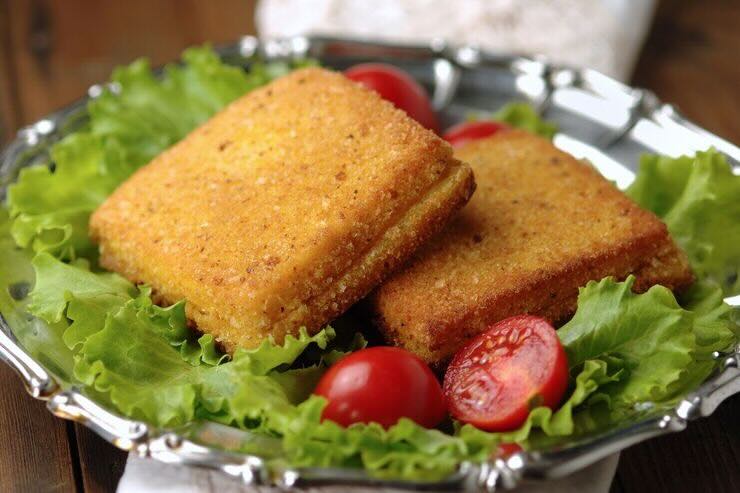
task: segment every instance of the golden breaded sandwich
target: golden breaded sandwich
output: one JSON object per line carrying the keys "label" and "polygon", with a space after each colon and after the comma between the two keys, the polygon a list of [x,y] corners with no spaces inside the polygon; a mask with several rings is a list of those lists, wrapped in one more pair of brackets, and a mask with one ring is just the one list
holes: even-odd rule
{"label": "golden breaded sandwich", "polygon": [[470,202],[444,231],[420,249],[406,268],[389,278],[370,298],[380,329],[388,340],[415,353],[427,362],[438,365],[446,361],[468,340],[491,324],[504,318],[523,313],[539,314],[555,322],[563,320],[575,311],[578,288],[590,281],[612,276],[622,279],[631,273],[636,275],[635,289],[643,291],[656,283],[677,289],[693,281],[685,254],[672,241],[664,224],[653,214],[640,208],[590,166],[555,148],[549,141],[522,131],[509,131],[464,146],[456,151],[456,157],[471,164],[476,176],[477,190]]}
{"label": "golden breaded sandwich", "polygon": [[254,347],[270,335],[278,342],[303,326],[314,333],[365,295],[453,216],[468,200],[475,186],[470,167],[454,159],[449,145],[374,93],[336,73],[314,67],[294,72],[239,99],[133,175],[103,203],[91,218],[91,235],[100,244],[101,264],[135,282],[149,284],[165,304],[187,299],[186,314],[201,332],[212,334],[228,350]]}

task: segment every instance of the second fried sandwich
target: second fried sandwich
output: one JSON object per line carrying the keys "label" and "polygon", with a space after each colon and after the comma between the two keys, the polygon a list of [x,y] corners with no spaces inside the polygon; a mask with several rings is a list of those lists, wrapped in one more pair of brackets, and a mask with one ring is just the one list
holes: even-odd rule
{"label": "second fried sandwich", "polygon": [[510,131],[463,146],[455,155],[471,165],[476,175],[477,189],[472,199],[450,226],[421,249],[406,268],[394,275],[373,294],[371,301],[379,327],[389,341],[412,351],[431,364],[442,364],[470,338],[491,324],[509,316],[525,313],[537,314],[558,322],[572,314],[575,308],[578,289],[589,281],[614,276],[621,279],[630,274],[636,274],[636,290],[645,290],[656,283],[675,289],[689,284],[693,279],[686,257],[669,236],[666,226],[653,214],[640,208],[590,166],[555,148],[549,141],[522,131]]}

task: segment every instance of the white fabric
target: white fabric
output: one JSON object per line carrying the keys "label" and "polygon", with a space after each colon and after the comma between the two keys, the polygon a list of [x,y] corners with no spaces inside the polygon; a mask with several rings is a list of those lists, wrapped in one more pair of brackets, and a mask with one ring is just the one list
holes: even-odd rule
{"label": "white fabric", "polygon": [[410,42],[441,38],[463,44],[473,44],[493,51],[545,55],[554,61],[576,66],[594,68],[624,81],[629,77],[650,23],[655,6],[655,0],[425,0],[262,0],[258,5],[256,19],[259,34],[267,38],[305,34],[338,35]]}
{"label": "white fabric", "polygon": [[[623,80],[629,77],[650,23],[655,4],[654,0],[468,0],[445,1],[423,0],[260,0],[256,19],[260,36],[274,37],[316,33],[402,41],[425,41],[435,38],[441,38],[503,52],[542,54],[558,62],[595,68]],[[270,489],[244,488],[225,475],[196,469],[166,465],[131,455],[118,488],[119,493],[211,492],[274,491]],[[537,485],[524,485],[520,491],[531,493],[543,491],[600,493],[608,491],[618,460],[617,454],[567,478]],[[346,489],[323,488],[322,492],[338,492]]]}
{"label": "white fabric", "polygon": [[[236,480],[219,473],[180,466],[165,465],[130,454],[125,472],[118,486],[117,493],[279,493],[276,488],[248,488],[240,485]],[[523,493],[565,493],[569,492],[590,493],[604,493],[608,492],[618,461],[618,453],[608,458],[566,478],[538,484],[526,484],[516,491]],[[354,489],[350,490],[346,487],[328,487],[308,490],[313,493],[339,493],[343,492],[362,493],[388,493],[395,490],[380,490]]]}

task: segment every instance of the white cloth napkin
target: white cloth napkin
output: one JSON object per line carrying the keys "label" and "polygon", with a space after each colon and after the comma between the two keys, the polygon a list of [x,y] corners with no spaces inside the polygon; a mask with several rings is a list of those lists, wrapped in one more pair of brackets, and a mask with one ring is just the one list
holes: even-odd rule
{"label": "white cloth napkin", "polygon": [[[235,480],[220,473],[181,466],[166,465],[131,454],[128,460],[125,472],[118,486],[117,493],[279,493],[276,488],[248,488],[241,485]],[[535,484],[525,484],[517,491],[523,493],[566,493],[570,492],[589,493],[597,493],[608,492],[618,461],[618,453],[610,457],[566,478]],[[325,487],[325,488],[307,490],[312,493],[338,493],[351,491],[353,493],[389,493],[396,490],[382,490],[354,489],[350,490],[346,487]]]}
{"label": "white cloth napkin", "polygon": [[[591,67],[623,80],[629,78],[652,17],[656,0],[462,0],[450,1],[416,0],[261,0],[258,5],[256,18],[259,34],[266,38],[306,34],[326,34],[411,42],[443,38],[459,43],[472,44],[495,51],[545,55],[554,61],[582,67]],[[131,455],[118,488],[118,493],[213,492],[267,492],[273,489],[245,488],[224,475],[197,469],[166,465]],[[524,485],[520,491],[531,493],[576,491],[590,493],[608,492],[617,465],[618,453],[567,478],[542,484]],[[346,488],[323,488],[321,492],[346,492]]]}
{"label": "white cloth napkin", "polygon": [[410,42],[440,38],[463,44],[472,44],[497,52],[545,55],[554,61],[580,67],[591,67],[624,81],[630,75],[649,26],[655,6],[655,0],[457,0],[453,1],[417,0],[261,0],[257,8],[256,21],[260,35],[267,38],[307,34],[338,35]]}

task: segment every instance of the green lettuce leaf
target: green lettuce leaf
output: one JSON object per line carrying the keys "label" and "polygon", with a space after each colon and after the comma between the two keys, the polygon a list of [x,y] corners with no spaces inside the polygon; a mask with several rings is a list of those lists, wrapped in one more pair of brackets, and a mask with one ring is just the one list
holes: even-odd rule
{"label": "green lettuce leaf", "polygon": [[296,408],[297,412],[283,432],[283,444],[286,461],[299,467],[320,467],[324,466],[347,467],[363,467],[372,475],[380,477],[405,478],[426,481],[438,479],[450,474],[462,460],[484,460],[488,455],[488,450],[482,447],[472,448],[462,439],[439,431],[426,429],[407,419],[403,419],[387,430],[376,424],[357,424],[344,428],[331,421],[320,421],[321,412],[325,403],[324,399],[314,396]]}
{"label": "green lettuce leaf", "polygon": [[20,247],[29,247],[38,252],[48,252],[64,258],[74,258],[75,253],[95,254],[87,236],[87,224],[90,214],[114,189],[118,182],[108,175],[101,172],[101,163],[105,158],[102,142],[98,137],[85,133],[75,133],[55,145],[51,152],[51,159],[55,165],[54,170],[43,164],[22,169],[16,183],[9,186],[7,199],[10,215],[13,219],[11,234]]}
{"label": "green lettuce leaf", "polygon": [[549,139],[552,139],[559,129],[554,123],[542,119],[533,107],[529,103],[513,102],[505,105],[493,115],[493,119],[507,123],[513,127],[522,129]]}
{"label": "green lettuce leaf", "polygon": [[181,301],[168,307],[159,307],[152,302],[150,288],[142,286],[138,295],[135,300],[135,306],[141,315],[145,317],[149,328],[162,337],[173,347],[178,348],[181,357],[192,365],[206,364],[215,365],[229,358],[217,350],[216,343],[212,335],[207,334],[197,337],[195,332],[188,327],[185,312],[185,302]]}
{"label": "green lettuce leaf", "polygon": [[615,420],[627,416],[636,406],[669,403],[687,389],[686,382],[702,382],[713,370],[716,364],[711,358],[711,351],[728,348],[736,341],[729,320],[730,307],[724,304],[716,287],[698,286],[693,300],[688,305],[694,312],[681,307],[669,289],[657,285],[641,295],[632,291],[634,277],[630,276],[625,282],[617,282],[610,278],[590,283],[580,291],[576,315],[557,332],[567,352],[570,367],[577,367],[589,360],[599,359],[608,363],[610,371],[624,371],[623,375],[615,381],[601,386],[594,400],[607,401]]}
{"label": "green lettuce leaf", "polygon": [[506,104],[495,113],[475,112],[470,113],[467,118],[469,121],[486,120],[496,120],[507,124],[515,128],[521,129],[551,140],[559,129],[555,123],[545,120],[540,116],[531,104],[524,102],[511,102]]}
{"label": "green lettuce leaf", "polygon": [[196,418],[210,419],[234,426],[256,429],[279,429],[291,414],[294,406],[289,400],[281,385],[266,374],[278,366],[292,363],[296,350],[313,343],[323,345],[332,332],[325,329],[312,338],[304,332],[284,346],[271,345],[235,355],[234,360],[216,365],[204,364],[193,364],[182,357],[153,325],[159,325],[159,321],[152,320],[152,314],[138,308],[132,299],[114,314],[109,314],[103,329],[88,337],[78,351],[74,375],[82,382],[92,387],[123,413],[162,426],[182,425]]}
{"label": "green lettuce leaf", "polygon": [[643,157],[635,180],[626,193],[639,204],[654,212],[664,220],[672,236],[688,254],[692,266],[700,280],[706,277],[720,284],[728,297],[740,294],[740,205],[740,176],[734,174],[724,155],[714,149],[704,152],[699,152],[693,157],[686,156],[675,158],[648,155]]}
{"label": "green lettuce leaf", "polygon": [[704,279],[694,283],[688,290],[681,294],[680,299],[681,305],[687,310],[693,312],[696,316],[694,330],[697,340],[699,354],[706,359],[712,359],[712,353],[716,351],[725,351],[738,339],[738,320],[735,316],[739,310],[723,302],[724,294],[721,286],[709,279]]}
{"label": "green lettuce leaf", "polygon": [[112,405],[124,413],[163,426],[173,426],[187,423],[196,417],[210,419],[234,426],[253,428],[266,428],[268,420],[282,421],[293,406],[280,382],[266,375],[281,365],[292,363],[296,353],[310,344],[324,345],[333,334],[329,328],[310,338],[303,330],[298,338],[293,338],[284,346],[264,345],[254,351],[237,353],[231,362],[211,361],[201,357],[197,359],[185,358],[162,333],[163,321],[156,318],[160,315],[138,308],[136,300],[131,300],[113,314],[109,313],[102,329],[88,336],[77,353],[75,377],[106,397]]}
{"label": "green lettuce leaf", "polygon": [[34,284],[34,273],[31,261],[32,255],[26,250],[18,248],[10,234],[10,221],[6,209],[0,207],[0,313],[23,348],[37,361],[61,380],[68,381],[71,377],[74,363],[72,355],[62,340],[62,335],[68,324],[66,320],[61,320],[55,323],[49,324],[28,315],[27,308],[30,299],[29,294]]}
{"label": "green lettuce leaf", "polygon": [[0,312],[9,324],[13,327],[29,317],[25,314],[28,295],[33,286],[34,280],[33,270],[28,252],[17,247],[10,235],[9,230],[11,223],[7,212],[4,208],[0,208],[0,278],[2,282],[0,293]]}
{"label": "green lettuce leaf", "polygon": [[193,48],[185,51],[182,56],[183,64],[166,66],[162,78],[155,77],[146,60],[139,60],[126,67],[115,70],[111,80],[116,90],[105,92],[88,105],[91,133],[105,141],[113,144],[112,154],[117,158],[105,163],[105,170],[115,175],[119,181],[176,142],[229,103],[252,89],[270,80],[262,70],[251,74],[237,67],[225,65],[212,50],[206,48]]}
{"label": "green lettuce leaf", "polygon": [[164,426],[182,424],[194,418],[196,390],[192,377],[195,368],[187,363],[169,345],[166,340],[148,327],[146,322],[133,305],[134,301],[130,301],[115,312],[106,314],[104,326],[96,332],[87,336],[78,352],[74,370],[75,376],[80,382],[93,388],[124,414]]}
{"label": "green lettuce leaf", "polygon": [[47,253],[40,253],[34,258],[32,263],[36,274],[34,288],[30,295],[31,301],[28,307],[28,312],[50,323],[56,322],[61,319],[71,293],[80,296],[95,296],[118,297],[123,301],[132,296],[136,290],[134,286],[119,275],[111,273],[95,273],[90,271],[88,262],[81,259],[72,264],[67,264],[58,260]]}
{"label": "green lettuce leaf", "polygon": [[730,306],[723,301],[724,294],[722,288],[716,283],[708,279],[704,279],[697,282],[680,297],[681,305],[695,314],[694,332],[696,337],[697,345],[693,354],[695,361],[695,371],[684,374],[676,390],[677,395],[684,395],[696,389],[717,367],[717,361],[714,357],[715,351],[724,352],[729,350],[740,341],[740,309]]}

